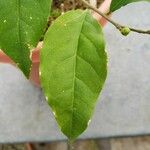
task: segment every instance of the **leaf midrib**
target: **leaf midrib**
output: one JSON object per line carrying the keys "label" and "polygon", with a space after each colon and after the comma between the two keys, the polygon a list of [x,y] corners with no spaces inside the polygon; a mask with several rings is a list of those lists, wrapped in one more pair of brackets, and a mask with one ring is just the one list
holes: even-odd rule
{"label": "leaf midrib", "polygon": [[[20,61],[15,64],[20,68],[20,67],[25,69],[26,66],[21,62],[24,62],[25,59],[27,54],[27,50],[29,51],[29,57],[30,55],[30,51],[28,47],[28,49],[25,48],[27,47],[22,44],[24,44],[23,41],[21,33],[21,1],[19,0],[17,0],[17,5],[18,17],[17,21],[18,35],[18,44],[19,46],[18,53],[21,53],[19,55],[19,59]],[[31,61],[30,57],[29,60],[27,61]],[[25,74],[28,76],[29,76],[29,74]],[[30,67],[31,69],[31,66]]]}
{"label": "leaf midrib", "polygon": [[21,18],[20,12],[21,14],[20,7],[20,0],[16,1],[18,2],[18,10],[17,8],[18,12],[18,24],[17,22],[18,26],[18,38],[19,44],[21,49],[22,47],[22,45],[20,43],[21,41],[22,43],[21,32],[20,26],[21,28],[20,21],[20,16]]}
{"label": "leaf midrib", "polygon": [[70,137],[72,134],[72,130],[73,122],[74,110],[74,106],[75,94],[74,90],[75,92],[75,85],[76,75],[77,61],[77,54],[79,47],[79,43],[82,29],[83,29],[84,20],[85,20],[87,14],[87,10],[86,12],[84,12],[83,16],[84,14],[84,16],[81,26],[80,32],[78,33],[80,33],[78,38],[76,48],[77,46],[74,57],[75,58],[74,69],[73,84],[73,94],[72,98],[73,96],[72,101],[72,112],[71,116],[70,131]]}

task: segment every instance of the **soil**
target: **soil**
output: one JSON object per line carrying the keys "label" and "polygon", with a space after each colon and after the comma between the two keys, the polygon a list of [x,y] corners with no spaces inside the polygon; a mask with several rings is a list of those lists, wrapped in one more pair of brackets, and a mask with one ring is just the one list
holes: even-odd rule
{"label": "soil", "polygon": [[[79,140],[74,143],[74,150],[150,150],[150,136],[142,136],[144,137],[120,138],[105,139],[85,140]],[[0,150],[67,150],[67,142],[63,141],[59,141],[59,142],[44,143],[38,144],[39,143],[33,144],[32,145],[32,146],[21,144],[9,145],[11,144],[4,145],[0,145]]]}
{"label": "soil", "polygon": [[[50,19],[51,21],[54,20],[63,13],[69,11],[69,10],[78,9],[86,9],[87,7],[83,4],[81,0],[55,0],[54,2],[53,0],[52,9],[51,17]],[[97,8],[101,3],[105,0],[97,0]]]}
{"label": "soil", "polygon": [[[62,10],[62,6],[63,8],[63,10],[66,11],[74,9],[79,9],[77,8],[84,9],[86,8],[85,4],[84,6],[81,0],[56,0],[54,1],[53,2],[53,8],[56,8]],[[99,5],[105,0],[97,0],[97,5]]]}

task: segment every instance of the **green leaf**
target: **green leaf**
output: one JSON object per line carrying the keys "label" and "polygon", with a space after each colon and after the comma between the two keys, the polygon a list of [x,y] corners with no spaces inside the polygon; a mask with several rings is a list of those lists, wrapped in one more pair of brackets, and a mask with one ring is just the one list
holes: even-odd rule
{"label": "green leaf", "polygon": [[110,8],[110,12],[116,11],[117,10],[122,7],[130,3],[135,2],[145,1],[150,2],[150,0],[112,0]]}
{"label": "green leaf", "polygon": [[105,44],[101,27],[95,19],[91,15],[87,10],[85,11],[78,10],[74,11],[71,11],[59,17],[52,25],[49,29],[45,37],[44,46],[41,52],[41,56],[40,73],[41,83],[47,100],[62,131],[69,139],[74,139],[78,136],[87,128],[88,124],[93,112],[97,99],[105,81],[107,72],[107,56],[105,50]]}
{"label": "green leaf", "polygon": [[30,68],[31,68],[30,51],[32,48],[36,46],[40,38],[44,32],[47,24],[47,20],[50,12],[50,8],[51,0],[0,0],[0,49],[1,49],[14,61],[27,77],[29,76]]}

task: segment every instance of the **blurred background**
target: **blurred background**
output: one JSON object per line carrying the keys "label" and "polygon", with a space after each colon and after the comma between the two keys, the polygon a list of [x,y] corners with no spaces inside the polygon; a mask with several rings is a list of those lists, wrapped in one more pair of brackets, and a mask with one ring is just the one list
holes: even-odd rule
{"label": "blurred background", "polygon": [[[108,77],[104,88],[98,101],[92,121],[88,128],[73,145],[73,150],[150,150],[150,89],[150,36],[133,33],[126,37],[123,37],[111,24],[107,23],[104,27],[104,31],[109,59],[108,60]],[[19,70],[12,66],[7,64],[1,64],[0,67],[0,124],[0,143],[7,143],[5,144],[0,144],[0,150],[68,150],[68,143],[65,137],[60,133],[50,109],[49,108],[46,103],[42,93],[41,88],[37,87],[32,83],[26,80]],[[145,2],[132,4],[126,7],[124,7],[112,14],[112,18],[122,24],[138,28],[148,29],[150,26],[150,4]],[[86,8],[76,0],[54,0],[52,15],[49,24],[63,12],[76,8]],[[98,0],[96,5],[100,5],[102,1]]]}

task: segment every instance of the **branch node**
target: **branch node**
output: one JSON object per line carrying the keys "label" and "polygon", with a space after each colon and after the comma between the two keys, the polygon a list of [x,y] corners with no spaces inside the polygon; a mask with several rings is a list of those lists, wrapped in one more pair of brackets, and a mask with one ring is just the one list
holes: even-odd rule
{"label": "branch node", "polygon": [[126,36],[131,32],[129,31],[145,34],[149,34],[150,36],[150,30],[144,31],[146,30],[137,29],[129,27],[122,25],[119,24],[111,19],[106,15],[100,11],[96,8],[91,5],[85,0],[81,0],[85,5],[91,9],[96,12],[101,16],[107,20],[107,21],[111,23],[119,30],[120,30],[121,33],[125,36]]}

